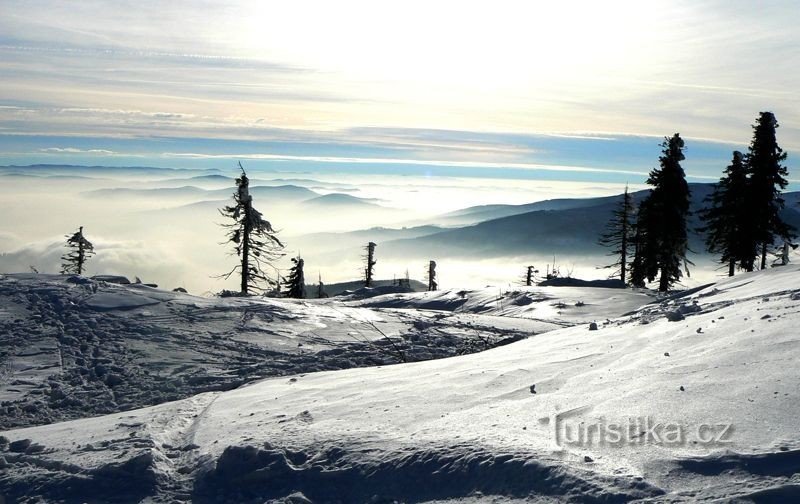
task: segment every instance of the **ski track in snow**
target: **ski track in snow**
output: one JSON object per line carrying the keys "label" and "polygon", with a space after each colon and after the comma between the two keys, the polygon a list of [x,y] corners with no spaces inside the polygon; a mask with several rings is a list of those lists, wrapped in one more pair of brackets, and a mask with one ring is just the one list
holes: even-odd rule
{"label": "ski track in snow", "polygon": [[[179,294],[90,282],[68,286],[62,277],[0,276],[0,328],[13,346],[2,357],[5,421],[38,424],[61,409],[44,403],[81,392],[110,393],[116,409],[112,414],[5,431],[1,440],[0,493],[20,502],[97,500],[173,502],[545,502],[712,501],[789,502],[800,498],[800,396],[800,340],[796,328],[800,315],[800,268],[792,266],[737,277],[655,301],[638,292],[572,288],[456,291],[305,301],[208,300]],[[151,392],[152,407],[122,412],[127,392],[117,393],[95,369],[107,353],[91,345],[97,339],[121,355],[106,365],[119,367],[124,381],[136,382],[155,361],[162,374],[177,369],[182,381],[198,375],[203,386],[176,388],[177,402]],[[687,434],[680,444],[664,444],[639,431],[628,443],[556,443],[557,418],[573,426],[644,417],[683,427]],[[373,344],[393,336],[411,356],[424,338],[455,343],[441,356],[428,349],[417,362],[397,365]],[[693,430],[701,423],[732,425],[728,438],[719,443],[699,444]],[[343,360],[362,369],[305,369],[332,349]],[[77,356],[68,340],[87,327],[94,337],[81,339],[93,359]],[[505,344],[483,352],[436,360],[430,358],[463,353],[484,342],[476,333]],[[89,373],[78,386],[52,377],[70,374],[80,358]],[[203,359],[186,369],[188,346],[202,348]],[[91,415],[110,405],[83,400]],[[292,360],[307,347],[311,358]],[[159,351],[178,353],[156,359]],[[271,361],[260,368],[253,361]]]}

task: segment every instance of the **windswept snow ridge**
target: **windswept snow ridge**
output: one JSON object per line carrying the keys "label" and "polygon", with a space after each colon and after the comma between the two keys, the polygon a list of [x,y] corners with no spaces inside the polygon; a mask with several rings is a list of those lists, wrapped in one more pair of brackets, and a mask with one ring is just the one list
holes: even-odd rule
{"label": "windswept snow ridge", "polygon": [[[800,499],[799,373],[800,267],[789,266],[737,277],[649,304],[622,317],[597,321],[595,331],[586,324],[559,329],[479,353],[438,360],[270,378],[231,390],[214,392],[134,411],[4,432],[0,493],[14,500],[170,500],[204,502],[432,502],[459,500],[614,502],[643,501],[725,501],[786,502]],[[532,323],[505,317],[507,325]]]}

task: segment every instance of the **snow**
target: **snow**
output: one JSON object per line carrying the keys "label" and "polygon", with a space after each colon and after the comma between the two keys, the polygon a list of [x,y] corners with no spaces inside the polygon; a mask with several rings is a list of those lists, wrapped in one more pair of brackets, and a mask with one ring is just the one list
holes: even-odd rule
{"label": "snow", "polygon": [[531,319],[564,326],[616,317],[636,309],[654,299],[652,291],[608,288],[552,287],[532,287],[466,289],[452,289],[430,292],[389,294],[366,297],[356,292],[351,297],[343,296],[349,306],[435,310],[459,313],[469,313]]}
{"label": "snow", "polygon": [[457,313],[352,306],[337,299],[305,300],[242,298],[210,299],[156,289],[140,284],[122,284],[74,276],[17,274],[0,276],[0,332],[5,353],[0,354],[0,402],[0,428],[31,425],[127,410],[183,398],[205,391],[231,389],[262,377],[429,359],[469,353],[560,327],[545,320],[510,321],[506,318]]}
{"label": "snow", "polygon": [[[571,320],[563,313],[555,320],[570,325],[482,352],[434,360],[281,376],[253,382],[232,390],[208,392],[142,409],[3,432],[8,441],[29,439],[35,448],[24,454],[3,450],[6,469],[0,477],[0,492],[13,499],[115,498],[228,502],[406,502],[550,500],[621,502],[642,499],[678,501],[718,500],[791,501],[800,498],[799,374],[800,267],[793,265],[736,277],[657,301],[634,292],[646,305],[628,311],[632,299],[613,298],[605,289],[575,289],[555,298],[561,288],[525,289],[524,296],[554,296],[525,306],[535,312],[559,298],[564,304],[580,298],[592,309]],[[458,292],[390,295],[358,300],[307,302],[198,299],[175,293],[174,301],[183,317],[204,316],[206,312],[244,314],[258,306],[273,322],[273,331],[289,326],[283,337],[308,337],[299,325],[361,325],[394,316],[393,323],[432,322],[431,302],[445,307],[437,330],[456,327],[466,316],[487,326],[498,320],[522,333],[537,322],[521,309],[515,319],[498,307],[493,315],[475,315],[468,306],[487,306],[488,291],[471,291],[456,312],[452,301]],[[623,442],[600,442],[598,437],[570,443],[567,427],[594,426],[597,432],[611,424],[635,425]],[[47,287],[28,278],[2,278],[0,292],[34,292]],[[680,428],[681,438],[669,443],[664,432],[647,431],[646,421]],[[20,306],[4,302],[4,322],[21,315]],[[707,443],[701,427],[707,426],[720,438]],[[598,330],[590,331],[584,320],[597,319]],[[682,313],[683,320],[670,321],[668,313]],[[137,310],[119,310],[115,315],[128,317]]]}

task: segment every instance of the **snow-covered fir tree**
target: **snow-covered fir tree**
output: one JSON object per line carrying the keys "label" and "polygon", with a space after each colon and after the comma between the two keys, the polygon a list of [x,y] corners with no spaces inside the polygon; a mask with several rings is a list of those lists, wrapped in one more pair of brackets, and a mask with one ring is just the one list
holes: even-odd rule
{"label": "snow-covered fir tree", "polygon": [[66,246],[69,252],[62,256],[62,265],[61,274],[74,274],[81,275],[85,270],[85,264],[87,259],[94,255],[94,248],[92,243],[86,239],[83,233],[83,226],[80,226],[78,230],[72,235],[66,235]]}
{"label": "snow-covered fir tree", "polygon": [[[241,175],[235,180],[237,189],[233,196],[234,204],[221,209],[219,213],[233,221],[223,225],[228,231],[228,242],[234,244],[234,250],[239,259],[238,263],[231,271],[221,276],[226,279],[238,272],[240,276],[240,295],[247,295],[252,292],[261,292],[277,289],[280,285],[277,270],[272,263],[284,255],[282,251],[284,247],[272,226],[253,205],[252,197],[249,191],[249,180],[240,162]],[[271,268],[276,271],[274,278],[265,273],[265,268]]]}
{"label": "snow-covered fir tree", "polygon": [[304,274],[304,260],[299,256],[291,258],[293,264],[288,277],[285,282],[286,290],[284,291],[284,295],[289,298],[306,299],[306,294]]}

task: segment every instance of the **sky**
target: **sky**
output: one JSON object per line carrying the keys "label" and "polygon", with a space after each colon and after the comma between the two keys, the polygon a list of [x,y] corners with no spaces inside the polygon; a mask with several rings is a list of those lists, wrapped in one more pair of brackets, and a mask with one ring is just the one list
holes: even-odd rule
{"label": "sky", "polygon": [[779,142],[789,153],[790,178],[794,180],[794,152],[800,151],[800,12],[795,1],[556,1],[291,1],[157,1],[0,1],[0,165],[36,163],[219,168],[244,160],[247,164],[296,171],[444,175],[641,183],[657,162],[662,138],[679,131],[687,143],[685,170],[693,181],[716,180],[735,149],[746,150],[758,111],[772,110],[780,120]]}

